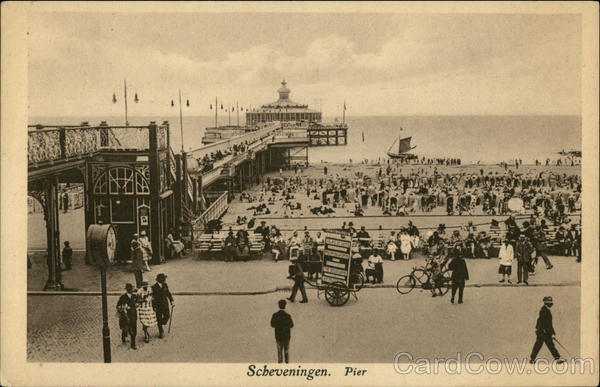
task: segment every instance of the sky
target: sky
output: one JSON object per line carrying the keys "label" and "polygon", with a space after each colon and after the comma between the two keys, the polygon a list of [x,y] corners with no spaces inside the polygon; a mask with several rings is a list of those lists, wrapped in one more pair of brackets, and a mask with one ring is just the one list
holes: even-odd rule
{"label": "sky", "polygon": [[[345,99],[348,115],[521,115],[542,114],[579,115],[581,110],[581,19],[579,15],[539,14],[518,15],[514,14],[287,13],[120,13],[34,12],[29,19],[28,101],[30,116],[99,116],[122,115],[123,81],[127,79],[130,102],[129,114],[133,116],[171,116],[179,113],[169,105],[181,88],[184,101],[190,99],[190,107],[184,107],[186,115],[212,115],[209,105],[218,97],[219,103],[256,107],[277,99],[276,91],[284,78],[291,91],[290,99],[321,108],[325,115],[339,115]],[[131,100],[135,92],[141,101],[135,105]],[[113,92],[117,95],[118,104],[112,104]]]}

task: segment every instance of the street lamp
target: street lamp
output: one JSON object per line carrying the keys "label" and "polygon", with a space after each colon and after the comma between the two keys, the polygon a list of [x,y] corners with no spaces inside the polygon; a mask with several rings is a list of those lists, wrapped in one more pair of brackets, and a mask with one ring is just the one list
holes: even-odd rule
{"label": "street lamp", "polygon": [[[184,138],[183,133],[182,112],[182,103],[181,90],[179,90],[179,101],[180,121],[180,127],[181,147],[181,153],[184,153]],[[186,101],[186,106],[190,108],[190,103],[188,98]],[[171,106],[174,107],[175,105],[173,100],[171,100]]]}
{"label": "street lamp", "polygon": [[[127,88],[127,84],[125,79],[124,82],[124,98],[125,120],[125,126],[127,127],[129,126],[128,117],[128,105]],[[117,101],[116,93],[113,92],[112,102],[116,105]],[[134,98],[134,102],[137,104],[139,100],[137,92],[135,92]]]}

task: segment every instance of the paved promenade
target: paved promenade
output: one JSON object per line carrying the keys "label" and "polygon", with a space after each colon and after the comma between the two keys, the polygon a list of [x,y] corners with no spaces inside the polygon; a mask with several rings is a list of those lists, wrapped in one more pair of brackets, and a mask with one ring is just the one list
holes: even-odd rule
{"label": "paved promenade", "polygon": [[[479,352],[483,358],[495,357],[527,359],[534,341],[534,327],[543,296],[554,296],[553,319],[558,338],[573,356],[578,356],[580,345],[580,288],[572,286],[523,288],[466,288],[464,305],[450,304],[448,296],[432,298],[426,293],[414,292],[402,296],[392,289],[362,289],[358,301],[351,299],[347,305],[338,308],[329,306],[323,299],[317,300],[315,290],[308,290],[309,304],[290,303],[287,309],[294,321],[290,351],[292,363],[321,362],[392,363],[397,352],[410,352],[414,358],[456,358],[459,352],[463,359],[471,352]],[[277,301],[287,296],[287,291],[250,296],[175,296],[176,304],[171,332],[163,339],[158,339],[156,328],[151,328],[151,342],[146,344],[138,324],[138,350],[132,350],[125,344],[121,344],[117,318],[115,314],[116,296],[109,297],[109,320],[111,335],[112,358],[114,362],[276,362],[276,348],[273,331],[269,324],[271,316],[277,309]],[[27,356],[29,361],[102,362],[101,302],[98,296],[28,296]],[[542,348],[539,358],[552,359],[547,349]],[[172,279],[170,284],[177,289],[176,281]]]}
{"label": "paved promenade", "polygon": [[[191,257],[173,260],[161,265],[152,266],[152,271],[143,274],[152,284],[157,273],[167,273],[173,291],[182,292],[205,293],[267,292],[280,288],[290,287],[292,282],[286,279],[289,261],[274,262],[266,253],[264,259],[242,262],[232,262],[197,260]],[[573,257],[550,256],[555,268],[547,270],[540,264],[536,275],[530,278],[530,285],[578,285],[580,281],[580,266]],[[72,271],[63,271],[63,284],[69,288],[75,288],[81,291],[100,291],[99,269],[85,264],[82,252],[75,252]],[[510,286],[498,283],[498,258],[467,260],[470,276],[469,286]],[[384,286],[395,286],[397,279],[401,276],[409,273],[413,267],[423,265],[425,261],[423,257],[405,261],[384,261]],[[47,277],[47,269],[44,256],[38,252],[34,257],[33,267],[28,271],[28,291],[41,291]],[[107,273],[108,291],[121,292],[126,282],[136,283],[128,266],[110,266]],[[513,278],[516,283],[516,261],[513,270]]]}

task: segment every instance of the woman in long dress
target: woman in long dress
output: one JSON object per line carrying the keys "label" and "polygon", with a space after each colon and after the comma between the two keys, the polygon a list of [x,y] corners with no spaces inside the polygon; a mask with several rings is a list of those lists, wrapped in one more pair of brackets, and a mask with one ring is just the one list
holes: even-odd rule
{"label": "woman in long dress", "polygon": [[149,262],[152,257],[152,250],[151,243],[145,231],[143,230],[140,235],[138,239],[139,243],[142,253],[143,261],[145,266],[144,271],[151,271],[151,268],[149,266]]}
{"label": "woman in long dress", "polygon": [[144,336],[144,340],[147,344],[149,341],[148,327],[157,326],[156,313],[153,308],[152,297],[152,291],[150,287],[148,287],[148,282],[143,280],[141,288],[137,290],[137,308],[138,316],[143,328]]}
{"label": "woman in long dress", "polygon": [[401,232],[400,237],[400,247],[403,259],[408,260],[412,248],[411,243],[411,239],[405,229],[404,228]]}

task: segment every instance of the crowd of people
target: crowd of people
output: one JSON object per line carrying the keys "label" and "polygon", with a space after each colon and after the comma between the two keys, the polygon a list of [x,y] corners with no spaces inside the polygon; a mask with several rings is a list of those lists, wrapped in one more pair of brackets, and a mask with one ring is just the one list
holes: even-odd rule
{"label": "crowd of people", "polygon": [[[244,193],[242,199],[253,204],[254,215],[283,212],[283,216],[297,216],[297,213],[329,216],[337,212],[350,213],[355,216],[363,216],[368,208],[371,215],[400,216],[441,211],[448,215],[473,215],[477,214],[504,215],[512,211],[533,212],[548,218],[560,218],[581,209],[581,177],[576,174],[545,172],[531,172],[517,173],[511,170],[501,173],[497,171],[485,173],[482,168],[476,175],[463,172],[440,172],[437,167],[425,167],[403,172],[400,165],[388,166],[377,169],[373,177],[360,172],[344,175],[329,173],[325,166],[323,176],[316,177],[295,175],[284,177],[268,177],[255,194]],[[276,208],[281,201],[281,208]]]}
{"label": "crowd of people", "polygon": [[241,153],[245,152],[248,147],[248,140],[238,145],[236,143],[232,146],[227,147],[224,151],[220,150],[213,151],[209,154],[205,154],[202,158],[198,158],[197,161],[201,172],[207,172],[213,169],[214,163],[227,157],[232,155],[234,156]]}

